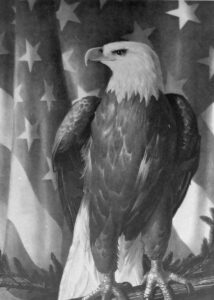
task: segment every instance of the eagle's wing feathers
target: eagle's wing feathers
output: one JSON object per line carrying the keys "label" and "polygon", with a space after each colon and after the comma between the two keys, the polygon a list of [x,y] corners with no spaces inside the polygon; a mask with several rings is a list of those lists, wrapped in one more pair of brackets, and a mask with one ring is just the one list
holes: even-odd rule
{"label": "eagle's wing feathers", "polygon": [[200,150],[200,136],[198,130],[196,117],[190,105],[186,99],[182,96],[174,94],[167,94],[168,101],[173,109],[178,129],[178,136],[177,155],[176,159],[177,163],[177,171],[175,174],[173,184],[173,216],[181,204],[185,196],[191,180],[195,173],[198,167],[199,162]]}
{"label": "eagle's wing feathers", "polygon": [[185,196],[190,183],[198,167],[200,147],[200,137],[198,131],[196,117],[191,107],[186,99],[180,95],[168,94],[159,98],[159,105],[155,106],[160,110],[156,112],[151,111],[152,121],[148,124],[147,135],[147,140],[144,146],[142,159],[136,183],[138,188],[134,204],[128,213],[127,221],[125,227],[125,235],[129,238],[134,237],[142,228],[146,228],[149,220],[159,203],[165,198],[167,198],[174,215],[181,204]]}
{"label": "eagle's wing feathers", "polygon": [[75,220],[81,201],[83,194],[83,181],[82,174],[84,167],[84,163],[81,152],[82,148],[86,146],[90,135],[90,124],[94,117],[94,114],[101,99],[94,96],[89,96],[84,98],[83,98],[73,104],[70,110],[65,117],[57,131],[52,151],[52,158],[53,168],[57,175],[59,195],[68,224],[71,230],[73,230]]}

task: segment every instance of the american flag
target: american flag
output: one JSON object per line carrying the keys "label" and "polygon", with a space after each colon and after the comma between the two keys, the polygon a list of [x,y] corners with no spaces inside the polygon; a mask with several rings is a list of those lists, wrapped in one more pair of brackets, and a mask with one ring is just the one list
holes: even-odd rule
{"label": "american flag", "polygon": [[[106,43],[118,40],[133,40],[149,44],[159,55],[163,72],[166,92],[175,92],[183,95],[188,99],[197,115],[202,141],[200,165],[187,194],[185,200],[174,219],[174,227],[169,247],[178,257],[184,257],[191,253],[199,253],[203,238],[208,236],[209,227],[199,219],[200,215],[210,215],[209,209],[213,206],[214,198],[214,64],[214,2],[206,1],[104,0],[1,0],[0,17],[0,247],[8,256],[11,261],[14,256],[19,258],[27,270],[32,270],[37,267],[46,269],[50,262],[50,253],[54,252],[57,258],[64,264],[70,244],[71,235],[65,221],[57,191],[56,179],[51,164],[51,149],[55,133],[61,121],[68,110],[72,101],[87,94],[97,94],[105,85],[109,77],[109,72],[104,66],[96,64],[85,67],[83,58],[87,48],[101,46]],[[4,291],[4,299],[15,299],[10,293]]]}

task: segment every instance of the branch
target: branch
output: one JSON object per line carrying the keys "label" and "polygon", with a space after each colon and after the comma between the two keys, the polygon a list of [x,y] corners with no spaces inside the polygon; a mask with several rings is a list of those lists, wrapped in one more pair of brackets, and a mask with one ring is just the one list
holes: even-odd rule
{"label": "branch", "polygon": [[[203,294],[203,298],[205,295],[213,295],[214,293],[214,276],[210,276],[210,277],[203,278],[199,278],[191,280],[190,281],[192,284],[194,290],[189,294],[187,289],[184,285],[178,284],[173,284],[171,285],[174,296],[173,299],[186,299],[182,297],[189,296],[198,296],[202,294]],[[129,291],[128,296],[130,300],[138,299],[141,298],[141,300],[143,300],[143,294],[144,290],[141,286],[137,286],[132,289],[132,291]],[[156,300],[163,300],[163,297],[161,292],[159,288],[156,291],[153,299]]]}

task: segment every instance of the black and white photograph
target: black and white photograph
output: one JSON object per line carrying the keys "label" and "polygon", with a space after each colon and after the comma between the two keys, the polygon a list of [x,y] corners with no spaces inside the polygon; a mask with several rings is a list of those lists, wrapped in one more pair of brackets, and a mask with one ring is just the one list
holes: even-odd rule
{"label": "black and white photograph", "polygon": [[0,0],[0,300],[214,300],[214,1],[162,0]]}

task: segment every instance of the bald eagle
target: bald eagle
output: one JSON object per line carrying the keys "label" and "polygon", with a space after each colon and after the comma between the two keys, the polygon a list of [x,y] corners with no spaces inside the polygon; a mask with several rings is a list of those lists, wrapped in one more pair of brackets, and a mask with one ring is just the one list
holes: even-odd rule
{"label": "bald eagle", "polygon": [[[87,300],[100,296],[105,300],[113,296],[120,300],[128,299],[121,284],[125,281],[133,285],[145,284],[144,300],[151,296],[154,287],[159,285],[165,300],[172,300],[167,283],[172,280],[185,284],[186,280],[163,269],[162,260],[166,251],[171,231],[172,219],[183,200],[199,162],[200,139],[195,115],[188,101],[182,96],[174,94],[164,94],[160,62],[155,52],[146,44],[134,42],[113,42],[100,47],[89,49],[85,56],[86,65],[90,61],[103,63],[111,69],[112,74],[102,97],[87,96],[74,103],[57,131],[53,148],[53,165],[58,177],[59,190],[65,213],[74,236],[60,286],[59,300],[81,297]],[[143,252],[151,259],[151,270],[143,276],[142,260]]]}

